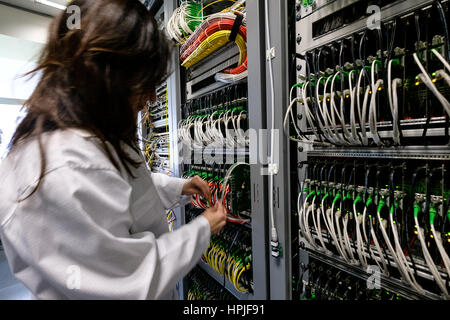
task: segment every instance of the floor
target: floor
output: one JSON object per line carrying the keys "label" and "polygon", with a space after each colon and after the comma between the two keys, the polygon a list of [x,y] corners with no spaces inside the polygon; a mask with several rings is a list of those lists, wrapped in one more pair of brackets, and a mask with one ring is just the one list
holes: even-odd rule
{"label": "floor", "polygon": [[15,278],[11,272],[4,253],[0,248],[0,300],[30,300],[30,293],[28,289],[20,282]]}

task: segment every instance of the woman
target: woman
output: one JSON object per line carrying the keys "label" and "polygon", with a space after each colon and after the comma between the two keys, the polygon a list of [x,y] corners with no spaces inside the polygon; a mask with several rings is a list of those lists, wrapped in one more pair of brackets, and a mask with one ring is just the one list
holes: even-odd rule
{"label": "woman", "polygon": [[41,78],[35,90],[26,104],[27,115],[18,127],[11,143],[11,150],[0,166],[0,235],[12,271],[30,290],[36,299],[160,299],[171,298],[176,284],[194,266],[208,246],[210,235],[219,232],[225,225],[226,214],[222,206],[206,210],[203,215],[172,233],[168,233],[164,210],[186,202],[186,198],[195,193],[209,198],[209,189],[206,182],[197,177],[188,181],[148,172],[136,145],[136,127],[139,108],[150,96],[154,99],[155,88],[164,79],[171,50],[152,16],[138,0],[76,0],[71,3],[81,8],[81,29],[68,30],[66,23],[69,15],[63,11],[52,23],[48,41],[35,72],[39,70]]}

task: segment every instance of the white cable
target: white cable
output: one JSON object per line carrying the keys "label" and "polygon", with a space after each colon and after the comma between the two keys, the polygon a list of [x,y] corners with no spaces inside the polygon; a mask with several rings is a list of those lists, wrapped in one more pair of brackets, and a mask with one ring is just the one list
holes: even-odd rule
{"label": "white cable", "polygon": [[[274,133],[275,127],[275,99],[274,80],[272,62],[270,57],[268,62],[269,68],[270,86],[271,100],[271,135],[270,158],[270,162],[269,166],[272,165],[272,167],[278,165],[274,163],[274,151],[275,137]],[[278,244],[278,236],[274,220],[273,199],[272,194],[269,198],[269,211],[272,229],[271,236],[273,242]],[[268,4],[268,0],[265,0],[264,6],[265,8],[265,19],[266,21],[265,26],[267,41],[267,52],[271,51],[270,30],[270,25]],[[269,185],[270,195],[273,191],[274,179],[274,174],[270,172],[269,179]]]}
{"label": "white cable", "polygon": [[435,224],[431,224],[431,228],[433,236],[443,261],[447,272],[449,277],[450,277],[450,259],[445,250],[442,244],[442,242],[441,233],[436,231],[434,225]]}
{"label": "white cable", "polygon": [[308,87],[309,82],[306,82],[302,87],[302,91],[301,89],[303,101],[305,107],[307,120],[311,127],[315,136],[316,136],[317,140],[320,140],[320,138],[314,125],[313,120],[312,121],[313,116],[312,112],[310,110],[308,103],[308,99],[306,91],[307,85]]}
{"label": "white cable", "polygon": [[432,81],[427,72],[420,61],[416,53],[414,53],[413,56],[416,63],[419,67],[422,73],[418,76],[424,84],[431,90],[436,97],[441,103],[448,115],[450,116],[450,104],[448,100],[441,94]]}
{"label": "white cable", "polygon": [[353,207],[353,211],[355,219],[356,229],[357,246],[357,250],[360,262],[365,267],[367,267],[367,262],[366,258],[365,247],[363,243],[362,238],[360,227],[361,222],[362,220],[362,216],[357,214],[356,205],[354,202]]}
{"label": "white cable", "polygon": [[[353,134],[348,130],[345,121],[344,110],[345,98],[344,100],[345,91],[340,93],[340,107],[339,112],[340,117],[339,118],[341,123],[344,136],[345,136],[351,145],[359,145],[359,141],[358,140],[353,138]],[[343,74],[337,73],[340,74],[343,78]],[[334,99],[332,99],[334,106]],[[349,75],[349,79],[351,78]],[[334,95],[334,90],[333,93]]]}
{"label": "white cable", "polygon": [[352,260],[349,256],[348,253],[348,249],[346,246],[346,244],[342,234],[342,229],[341,231],[340,224],[341,212],[342,211],[338,210],[334,213],[334,219],[335,225],[337,232],[338,240],[339,240],[342,251],[347,258],[348,260],[347,262],[351,264],[352,264]]}
{"label": "white cable", "polygon": [[314,144],[316,142],[303,138],[301,139],[293,138],[289,136],[289,132],[288,123],[289,115],[291,115],[291,119],[294,123],[294,127],[297,133],[297,135],[301,136],[301,135],[298,128],[295,124],[295,119],[293,115],[292,109],[294,105],[298,102],[298,98],[294,98],[291,102],[287,110],[284,118],[283,125],[284,133],[288,136],[290,140],[302,143],[310,144]]}
{"label": "white cable", "polygon": [[[365,220],[367,212],[367,206],[365,206],[362,216],[362,222],[364,239],[363,244],[364,246],[364,241],[367,243],[369,243],[366,230]],[[368,246],[371,256],[375,256],[374,252],[371,245],[369,244]],[[386,269],[380,265],[377,259],[374,259],[374,260],[379,268],[382,269]],[[371,222],[372,224],[372,221]]]}
{"label": "white cable", "polygon": [[308,201],[307,203],[308,197],[310,195],[308,195],[305,200],[303,206],[302,213],[303,211],[303,221],[305,232],[305,234],[307,238],[310,243],[315,249],[320,250],[316,244],[311,234],[309,227],[309,218],[308,220],[309,213],[311,209],[311,206]]}
{"label": "white cable", "polygon": [[398,85],[402,83],[401,79],[396,79],[392,81],[391,79],[392,73],[392,64],[393,60],[390,60],[388,66],[388,98],[391,110],[392,117],[393,133],[393,140],[396,145],[400,145],[400,134],[398,126],[398,116],[399,118],[398,109],[398,103],[397,94],[396,90]]}
{"label": "white cable", "polygon": [[[347,145],[347,146],[351,145],[351,143],[347,141],[346,141],[344,137],[348,138],[347,134],[347,130],[345,125],[345,121],[342,116],[342,114],[338,111],[336,106],[334,96],[335,98],[336,93],[334,90],[334,84],[337,77],[341,73],[337,72],[333,77],[331,84],[330,93],[330,110],[332,122],[332,123],[337,133],[337,126],[336,122],[335,115],[336,114],[341,124],[342,130],[343,130],[342,134],[339,135],[341,141],[343,145]],[[341,101],[340,105],[342,110],[342,100],[343,98],[341,93]]]}
{"label": "white cable", "polygon": [[363,108],[361,108],[360,100],[361,94],[361,89],[362,91],[361,85],[362,79],[365,74],[364,70],[361,70],[360,75],[358,79],[357,90],[357,100],[356,98],[358,108],[361,132],[362,141],[363,145],[367,146],[368,144],[368,140],[366,128],[366,123],[365,121],[366,117],[366,113],[365,111],[367,106],[368,96],[370,90],[367,88],[365,93],[364,98]]}
{"label": "white cable", "polygon": [[387,228],[387,220],[384,220],[385,224],[381,219],[380,212],[381,211],[377,209],[377,217],[379,225],[379,227],[382,232],[383,237],[394,260],[402,276],[402,277],[406,282],[411,283],[411,278],[410,280],[409,274],[404,268],[403,270],[403,265],[397,255],[393,247],[385,229]]}
{"label": "white cable", "polygon": [[[329,234],[331,234],[331,230],[329,224],[328,225],[328,220],[326,210],[324,205],[324,201],[326,197],[330,197],[328,192],[327,194],[323,197],[322,198],[321,205],[321,209],[320,211],[322,215],[326,228]],[[327,255],[332,253],[328,250],[326,250]],[[320,219],[319,216],[318,219]]]}
{"label": "white cable", "polygon": [[248,77],[248,70],[246,70],[238,74],[234,74],[218,73],[215,76],[215,80],[220,82],[227,83],[236,83]]}
{"label": "white cable", "polygon": [[404,254],[399,240],[398,233],[396,226],[393,219],[393,215],[394,214],[390,213],[390,223],[393,235],[394,235],[394,240],[396,252],[398,259],[398,267],[402,269],[408,277],[407,276],[406,281],[414,288],[415,288],[418,293],[423,295],[425,293],[421,286],[417,282],[414,276],[413,270],[409,266],[408,262]]}
{"label": "white cable", "polygon": [[313,209],[311,210],[316,210],[316,218],[314,215],[314,211],[312,215],[313,217],[313,223],[322,248],[324,252],[328,252],[328,249],[327,249],[322,236],[320,216],[320,208],[315,207],[316,195],[313,199],[313,201],[312,205]]}
{"label": "white cable", "polygon": [[[315,219],[314,213],[315,207],[315,201],[317,196],[318,195],[314,194],[312,202],[308,209],[306,213],[305,220],[305,226],[309,233],[310,233],[309,218],[309,217],[310,212],[312,217],[313,223],[314,229],[315,229],[317,234],[317,230],[318,232],[317,225]],[[322,252],[323,250],[322,248],[317,245],[315,246],[317,250]],[[314,236],[313,238],[311,234],[311,238],[314,239]],[[314,244],[316,244],[315,242],[314,240]]]}
{"label": "white cable", "polygon": [[356,88],[353,88],[353,74],[357,72],[353,70],[348,74],[349,80],[349,92],[351,105],[350,106],[350,114],[351,134],[352,138],[355,143],[356,144],[360,145],[362,144],[358,135],[356,127],[355,106],[355,102]]}
{"label": "white cable", "polygon": [[377,145],[378,146],[382,146],[383,144],[381,141],[377,131],[377,110],[376,97],[378,90],[383,84],[383,80],[380,79],[375,82],[375,71],[377,67],[376,60],[372,62],[371,75],[371,80],[372,94],[369,111],[369,124],[372,138]]}
{"label": "white cable", "polygon": [[[332,78],[331,76],[326,79],[324,87],[323,98],[323,102],[321,111],[322,111],[324,119],[326,126],[329,130],[331,132],[330,126],[333,124],[332,119],[328,111],[327,100],[328,100],[327,96],[328,97],[332,96],[325,91],[327,91],[327,87],[329,82],[333,77]],[[336,145],[343,145],[342,139],[340,137],[337,130],[336,125],[332,126],[333,130],[332,129],[333,140]],[[331,97],[329,100],[331,101]],[[327,124],[329,123],[330,125]]]}
{"label": "white cable", "polygon": [[[335,213],[334,209],[335,205],[334,199],[333,202],[330,213],[331,221],[329,221],[330,226],[332,226],[332,229],[336,239],[336,246],[341,255],[344,259],[346,262],[350,263],[350,260],[347,255],[344,249],[344,246],[342,242],[342,236],[341,238],[340,228],[337,222],[337,215],[341,213],[339,211],[338,209]],[[337,228],[337,235],[336,232],[335,225]],[[333,220],[333,216],[334,218],[334,223]]]}
{"label": "white cable", "polygon": [[302,217],[301,200],[301,199],[303,192],[303,186],[302,186],[297,199],[297,208],[299,223],[299,227],[301,232],[306,239],[306,232],[304,231],[304,227]]}
{"label": "white cable", "polygon": [[443,78],[446,82],[449,87],[450,85],[450,75],[445,72],[445,71],[441,69],[441,70],[436,71],[436,77],[438,77]]}
{"label": "white cable", "polygon": [[[389,273],[386,262],[384,258],[384,255],[380,246],[374,230],[373,225],[371,225],[371,236],[374,242],[376,248],[378,252],[380,258],[383,265],[383,268],[385,275],[389,275]],[[387,259],[389,258],[387,257],[386,257]],[[372,221],[371,222],[372,224]]]}
{"label": "white cable", "polygon": [[318,117],[318,123],[323,133],[324,131],[324,135],[327,140],[334,144],[338,144],[337,143],[333,137],[333,133],[332,133],[328,123],[328,120],[324,111],[322,108],[322,106],[319,95],[319,83],[325,78],[321,76],[319,80],[318,81],[318,85],[316,85],[315,93],[315,97],[319,111],[321,115],[324,122],[323,124],[321,120],[320,121],[320,117]]}
{"label": "white cable", "polygon": [[325,210],[326,221],[328,221],[328,223],[329,231],[333,239],[334,244],[339,253],[344,260],[348,261],[348,260],[341,247],[340,246],[334,227],[334,224],[332,214],[332,208],[328,208],[330,209]]}
{"label": "white cable", "polygon": [[450,297],[443,281],[433,261],[426,245],[423,233],[423,229],[420,227],[419,222],[417,216],[414,217],[415,224],[417,227],[418,234],[422,249],[423,254],[430,271],[432,274],[436,282],[447,299],[449,299]]}
{"label": "white cable", "polygon": [[444,65],[447,69],[448,70],[450,71],[450,65],[448,61],[446,61],[446,60],[436,49],[432,49],[432,51]]}
{"label": "white cable", "polygon": [[[324,87],[323,110],[327,118],[332,126],[335,138],[339,145],[349,145],[349,144],[338,132],[338,131],[334,115],[334,112],[332,108],[332,93],[328,95],[326,91],[329,80],[332,78],[332,85],[330,91],[331,93],[333,88],[333,82],[336,78],[338,74],[337,72],[334,77],[329,77],[326,81]],[[327,96],[329,96],[330,104],[330,113],[328,113],[328,109],[326,101],[327,101]],[[331,112],[331,116],[330,118],[330,114]]]}
{"label": "white cable", "polygon": [[343,219],[343,231],[344,243],[346,247],[348,252],[350,253],[351,263],[354,264],[358,264],[358,262],[355,258],[353,253],[353,249],[350,242],[348,234],[348,224],[349,214],[351,213],[347,213]]}

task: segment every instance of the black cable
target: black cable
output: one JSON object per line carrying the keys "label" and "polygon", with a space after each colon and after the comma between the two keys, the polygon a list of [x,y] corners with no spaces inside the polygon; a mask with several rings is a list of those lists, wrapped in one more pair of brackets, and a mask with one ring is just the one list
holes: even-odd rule
{"label": "black cable", "polygon": [[[378,195],[379,193],[379,176],[382,170],[390,167],[387,165],[380,165],[382,166],[378,166],[378,167],[376,175],[376,191]],[[384,244],[381,248],[385,256],[388,263],[390,269],[392,267],[390,261],[389,257],[386,252],[386,243],[384,243]],[[384,237],[380,237],[380,228],[377,228],[376,233],[377,237],[381,239],[384,239]],[[381,213],[380,211],[380,215],[381,217]]]}
{"label": "black cable", "polygon": [[390,41],[389,47],[388,48],[387,61],[388,63],[391,59],[395,43],[396,30],[397,26],[397,18],[395,18],[392,25],[392,29]]}
{"label": "black cable", "polygon": [[438,9],[441,22],[444,29],[445,37],[445,54],[447,57],[447,61],[450,61],[450,50],[449,52],[450,44],[450,39],[447,21],[446,19],[446,15],[444,11],[443,7],[440,1],[438,0],[435,1]]}
{"label": "black cable", "polygon": [[415,26],[417,38],[416,48],[416,52],[418,53],[420,48],[421,35],[419,19],[420,19],[419,15],[420,14],[416,12],[415,15]]}
{"label": "black cable", "polygon": [[[410,224],[410,216],[413,212],[415,197],[414,189],[417,177],[417,176],[422,170],[426,169],[425,165],[424,167],[420,167],[415,170],[412,177],[411,188],[412,198],[410,202],[409,201],[410,205],[405,215],[406,233],[405,232],[406,237],[406,241],[408,244],[408,253],[410,257],[413,267],[414,273],[416,277],[418,276],[417,269],[413,256],[409,251],[409,246],[410,240],[409,236]],[[414,227],[414,222],[413,225]]]}
{"label": "black cable", "polygon": [[[319,102],[315,99],[313,99],[314,95],[313,95],[311,78],[309,76],[308,80],[309,82],[308,86],[309,94],[310,95],[312,104],[314,104],[314,108],[315,112],[314,113],[316,122],[316,126],[319,133],[319,137],[321,141],[323,141],[322,136],[323,132],[318,124],[321,120],[320,115],[317,110],[319,110]],[[311,54],[312,58],[313,74],[314,72],[315,80],[315,86],[319,86],[319,81],[320,75],[318,71],[317,70],[317,66],[315,54],[315,50],[313,50]]]}
{"label": "black cable", "polygon": [[[364,201],[366,206],[367,204],[367,196],[368,184],[370,172],[372,168],[377,166],[377,164],[372,164],[370,165],[366,164],[365,186],[364,195]],[[370,248],[371,237],[371,233],[369,232],[366,245],[369,255],[372,260],[376,260],[375,259],[372,255]],[[369,224],[370,229],[372,229],[372,220],[366,220],[370,223]],[[371,205],[372,207],[373,205],[373,200]]]}
{"label": "black cable", "polygon": [[[414,17],[415,21],[416,37],[417,37],[416,52],[419,54],[421,38],[420,19],[419,13],[417,12],[416,12]],[[423,144],[427,146],[428,142],[426,138],[429,125],[431,120],[431,116],[428,111],[429,111],[427,107],[427,119],[424,125],[424,128],[422,136]],[[428,106],[428,99],[426,99],[426,103]],[[428,96],[428,92],[427,90],[427,94]],[[427,66],[428,68],[428,63]]]}
{"label": "black cable", "polygon": [[320,76],[320,60],[323,48],[322,47],[318,50],[317,59],[317,66],[316,68],[317,72],[317,76]]}
{"label": "black cable", "polygon": [[318,130],[318,135],[321,142],[323,142],[323,140],[321,130],[319,125],[318,124],[318,120],[319,118],[317,102],[315,99],[312,99],[313,95],[311,83],[311,74],[310,63],[308,57],[308,53],[307,53],[304,58],[304,59],[306,63],[306,67],[308,82],[308,87],[309,95],[311,99],[311,104],[313,107],[313,112],[312,112],[314,116],[312,120],[313,120],[313,124]]}

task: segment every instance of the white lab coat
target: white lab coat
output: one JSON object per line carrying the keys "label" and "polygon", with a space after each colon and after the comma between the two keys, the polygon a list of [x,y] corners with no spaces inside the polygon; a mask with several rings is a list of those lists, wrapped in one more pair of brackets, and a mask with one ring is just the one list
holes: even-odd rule
{"label": "white lab coat", "polygon": [[[43,140],[47,158],[46,175],[37,192],[25,201],[17,202],[30,192],[37,182],[40,170],[40,159],[37,140],[32,140],[9,154],[0,166],[0,234],[9,265],[16,278],[23,282],[37,299],[171,299],[177,282],[191,270],[207,248],[210,237],[210,227],[207,219],[202,216],[169,234],[164,210],[186,202],[181,195],[182,187],[186,180],[150,173],[143,164],[137,169],[132,168],[136,180],[128,176],[125,170],[118,171],[107,158],[98,140],[85,131],[70,129],[43,134]],[[137,158],[143,161],[142,156],[134,152]]]}

